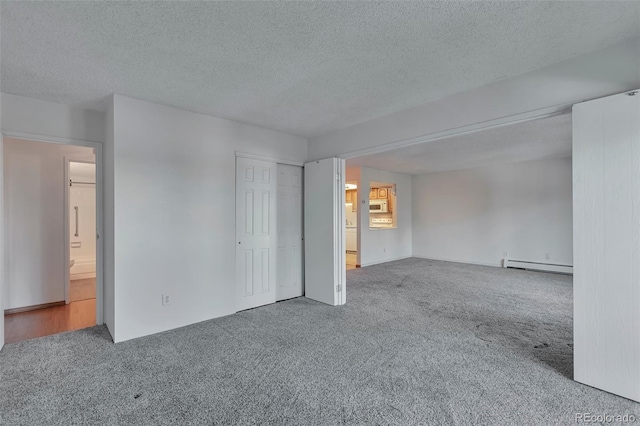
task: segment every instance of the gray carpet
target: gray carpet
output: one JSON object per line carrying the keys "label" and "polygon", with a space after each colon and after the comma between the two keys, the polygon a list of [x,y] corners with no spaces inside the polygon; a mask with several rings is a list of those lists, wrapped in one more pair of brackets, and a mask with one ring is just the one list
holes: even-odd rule
{"label": "gray carpet", "polygon": [[640,404],[577,383],[572,381],[572,284],[569,276],[411,259],[348,271],[347,306],[329,307],[303,297],[117,345],[111,344],[104,326],[6,345],[0,354],[0,424],[100,424],[280,424],[302,425],[361,424],[520,424],[573,424],[576,413],[609,414],[633,414],[640,420]]}

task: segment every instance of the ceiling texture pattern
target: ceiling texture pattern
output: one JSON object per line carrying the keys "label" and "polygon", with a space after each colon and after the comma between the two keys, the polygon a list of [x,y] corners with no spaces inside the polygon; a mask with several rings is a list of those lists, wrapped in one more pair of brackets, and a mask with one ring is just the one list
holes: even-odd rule
{"label": "ceiling texture pattern", "polygon": [[97,109],[110,93],[114,93],[304,136],[311,137],[428,102],[622,42],[640,35],[640,2],[286,2],[4,2],[2,7],[2,92]]}
{"label": "ceiling texture pattern", "polygon": [[556,158],[570,157],[572,152],[572,122],[571,113],[558,116],[503,126],[445,138],[388,151],[380,154],[370,155],[347,160],[347,167],[366,167],[410,174],[421,174],[482,167],[488,167],[501,164]]}

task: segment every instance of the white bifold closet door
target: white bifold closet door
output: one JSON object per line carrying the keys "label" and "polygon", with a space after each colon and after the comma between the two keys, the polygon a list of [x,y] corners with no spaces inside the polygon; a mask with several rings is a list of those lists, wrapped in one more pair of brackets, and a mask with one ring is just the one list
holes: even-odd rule
{"label": "white bifold closet door", "polygon": [[303,167],[281,164],[277,164],[277,171],[277,200],[277,282],[276,297],[278,301],[298,297],[304,295],[303,268],[303,234],[302,230],[303,212]]}
{"label": "white bifold closet door", "polygon": [[574,380],[640,402],[640,94],[634,95],[630,92],[578,104],[573,107],[573,145],[574,309]]}
{"label": "white bifold closet door", "polygon": [[276,218],[276,196],[277,186],[276,177],[277,167],[276,163],[239,157],[236,157],[236,267],[237,311],[243,310],[276,302],[276,253],[277,249]]}
{"label": "white bifold closet door", "polygon": [[304,193],[305,275],[305,297],[332,305],[340,305],[346,302],[345,216],[345,186],[344,177],[345,161],[336,157],[322,160],[305,163],[304,172]]}

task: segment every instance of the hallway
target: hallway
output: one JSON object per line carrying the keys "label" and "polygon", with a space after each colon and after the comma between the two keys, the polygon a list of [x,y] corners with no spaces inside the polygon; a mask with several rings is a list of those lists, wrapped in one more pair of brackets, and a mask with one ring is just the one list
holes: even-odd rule
{"label": "hallway", "polygon": [[12,343],[53,334],[85,328],[96,325],[96,279],[91,277],[86,279],[74,280],[70,281],[69,294],[70,304],[62,305],[22,312],[5,314],[5,343]]}
{"label": "hallway", "polygon": [[68,331],[76,330],[89,327],[96,325],[96,300],[94,298],[71,302],[67,305],[63,305],[47,308],[5,315],[5,343],[12,343],[21,341]]}

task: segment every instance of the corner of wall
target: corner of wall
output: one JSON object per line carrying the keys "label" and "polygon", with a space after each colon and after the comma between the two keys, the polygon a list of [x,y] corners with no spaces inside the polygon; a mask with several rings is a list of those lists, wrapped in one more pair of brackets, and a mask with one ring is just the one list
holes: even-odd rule
{"label": "corner of wall", "polygon": [[103,164],[104,200],[103,199],[104,211],[104,226],[103,230],[104,236],[104,274],[103,279],[104,285],[103,292],[104,300],[103,305],[104,321],[114,341],[116,341],[115,318],[115,279],[114,232],[115,228],[114,217],[114,143],[115,122],[114,111],[114,99],[115,95],[112,95],[107,103],[109,103],[105,119],[105,138]]}
{"label": "corner of wall", "polygon": [[[3,204],[4,192],[3,188],[4,186],[3,177],[4,173],[3,160],[4,162],[3,153],[3,138],[0,133],[0,349],[2,349],[4,345],[4,308],[3,295],[5,283],[4,271],[5,273],[4,258],[4,202]],[[0,129],[1,127],[1,117],[2,113],[1,104],[1,92],[0,95]]]}

